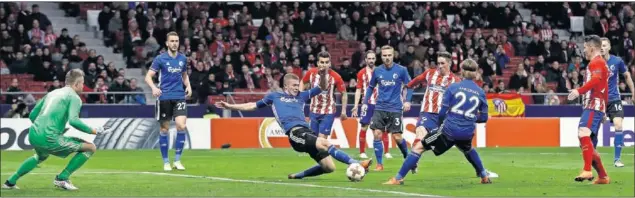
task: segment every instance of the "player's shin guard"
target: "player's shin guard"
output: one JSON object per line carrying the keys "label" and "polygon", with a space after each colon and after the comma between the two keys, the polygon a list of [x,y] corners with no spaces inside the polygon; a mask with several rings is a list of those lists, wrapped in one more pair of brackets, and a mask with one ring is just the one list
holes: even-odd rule
{"label": "player's shin guard", "polygon": [[398,173],[395,177],[395,179],[400,180],[404,178],[412,168],[416,165],[419,160],[421,156],[420,154],[414,152],[410,152],[410,154],[408,154]]}
{"label": "player's shin guard", "polygon": [[378,139],[374,140],[373,145],[377,162],[379,165],[383,165],[383,154],[384,152],[382,142],[381,140],[376,140]]}
{"label": "player's shin guard", "polygon": [[622,131],[621,130],[619,131],[616,130],[614,140],[614,148],[615,146],[614,155],[614,161],[620,160],[621,156],[621,151],[622,151],[624,135]]}
{"label": "player's shin guard", "polygon": [[382,132],[383,151],[383,153],[388,153],[389,151],[389,135],[391,135],[387,132]]}
{"label": "player's shin guard", "polygon": [[405,159],[408,155],[408,147],[405,139],[403,139],[397,144],[401,152]]}
{"label": "player's shin guard", "polygon": [[344,152],[338,149],[333,145],[331,145],[330,147],[329,145],[328,151],[329,155],[330,155],[337,160],[343,163],[348,164],[354,163],[358,163],[358,161],[354,159],[353,159]]}
{"label": "player's shin guard", "polygon": [[472,149],[466,153],[466,156],[468,160],[479,174],[483,177],[487,176],[487,172],[485,170],[479,155],[475,149]]}
{"label": "player's shin guard", "polygon": [[583,170],[586,171],[591,171],[591,164],[593,160],[593,154],[595,150],[593,147],[592,141],[590,137],[589,136],[585,136],[580,138],[580,145],[582,152],[584,162],[584,166]]}
{"label": "player's shin guard", "polygon": [[169,142],[169,138],[168,133],[160,133],[159,140],[160,150],[162,157],[164,163],[169,163],[168,154]]}
{"label": "player's shin guard", "polygon": [[363,129],[361,129],[358,136],[359,140],[359,149],[360,153],[365,153],[366,146],[366,135],[367,131]]}
{"label": "player's shin guard", "polygon": [[40,162],[37,155],[28,158],[22,163],[18,169],[7,181],[11,184],[15,185],[18,179],[33,170]]}
{"label": "player's shin guard", "polygon": [[78,152],[70,161],[68,165],[66,167],[57,177],[58,180],[68,180],[71,174],[80,168],[93,154],[92,152]]}
{"label": "player's shin guard", "polygon": [[324,172],[324,171],[320,165],[316,165],[314,166],[301,172],[297,173],[294,175],[294,179],[301,179],[305,177],[310,177],[317,176],[325,173]]}
{"label": "player's shin guard", "polygon": [[180,158],[184,148],[186,136],[186,131],[177,131],[175,147],[175,160],[173,161],[177,162],[180,161]]}

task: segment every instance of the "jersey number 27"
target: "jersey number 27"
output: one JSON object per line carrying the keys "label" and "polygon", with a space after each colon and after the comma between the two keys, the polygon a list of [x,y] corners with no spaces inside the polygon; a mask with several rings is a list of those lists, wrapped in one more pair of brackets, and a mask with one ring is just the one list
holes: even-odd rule
{"label": "jersey number 27", "polygon": [[[463,92],[459,92],[454,95],[454,98],[459,100],[459,102],[452,106],[451,111],[452,112],[470,118],[474,118],[477,116],[473,113],[478,107],[480,105],[480,101],[477,96],[472,96],[467,99],[467,95]],[[471,103],[473,103],[472,106],[467,111],[463,111],[461,108],[465,105],[466,99]]]}

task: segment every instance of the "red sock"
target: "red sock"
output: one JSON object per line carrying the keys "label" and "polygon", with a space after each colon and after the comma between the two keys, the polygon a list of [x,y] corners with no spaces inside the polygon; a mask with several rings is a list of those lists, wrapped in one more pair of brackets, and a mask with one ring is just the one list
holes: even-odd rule
{"label": "red sock", "polygon": [[591,171],[591,164],[593,160],[593,154],[595,151],[593,147],[592,141],[590,137],[586,136],[579,139],[580,141],[580,146],[582,150],[582,152],[584,163],[584,171]]}
{"label": "red sock", "polygon": [[366,145],[366,135],[367,131],[363,129],[361,129],[359,133],[359,146],[360,154],[363,153],[365,153]]}
{"label": "red sock", "polygon": [[412,144],[411,147],[413,147],[417,144],[416,143],[421,141],[421,139],[417,138],[416,138]]}
{"label": "red sock", "polygon": [[604,178],[608,176],[607,175],[606,171],[603,166],[599,153],[596,150],[593,154],[593,161],[595,166],[594,167],[598,173],[598,174],[600,178]]}
{"label": "red sock", "polygon": [[389,137],[389,133],[387,132],[383,132],[382,137],[382,138],[384,153],[389,153],[389,143],[388,139]]}

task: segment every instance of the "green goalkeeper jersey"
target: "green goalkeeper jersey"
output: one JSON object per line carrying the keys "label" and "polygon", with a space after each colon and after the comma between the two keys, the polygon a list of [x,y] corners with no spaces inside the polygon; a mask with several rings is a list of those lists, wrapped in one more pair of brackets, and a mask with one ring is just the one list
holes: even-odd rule
{"label": "green goalkeeper jersey", "polygon": [[73,127],[83,132],[92,134],[94,130],[79,119],[79,114],[82,104],[82,102],[78,94],[71,87],[66,87],[57,89],[45,95],[36,105],[28,117],[33,122],[30,136],[47,137],[61,136],[65,131],[66,124],[68,123]]}

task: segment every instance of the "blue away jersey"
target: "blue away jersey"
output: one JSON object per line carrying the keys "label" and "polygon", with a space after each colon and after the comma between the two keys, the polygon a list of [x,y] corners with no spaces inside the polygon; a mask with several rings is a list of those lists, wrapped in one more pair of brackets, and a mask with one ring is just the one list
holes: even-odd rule
{"label": "blue away jersey", "polygon": [[[393,63],[392,67],[388,68],[382,65],[374,69],[363,103],[367,105],[369,97],[376,86],[378,89],[377,100],[375,110],[378,110],[390,112],[402,112],[403,105],[402,96],[402,90],[411,80],[406,68],[400,65]],[[412,89],[408,89],[408,92],[406,96],[406,101],[410,101],[412,94]]]}
{"label": "blue away jersey", "polygon": [[160,95],[159,100],[181,100],[185,99],[185,93],[183,80],[182,75],[183,73],[187,72],[187,57],[181,53],[177,53],[177,56],[173,58],[174,57],[169,56],[167,52],[165,52],[155,57],[151,66],[150,69],[158,73],[159,75],[159,88],[162,92],[161,97]]}
{"label": "blue away jersey", "polygon": [[440,112],[440,120],[443,124],[442,132],[453,139],[460,140],[468,140],[472,138],[476,127],[476,123],[486,122],[488,118],[488,106],[484,90],[471,80],[466,79],[458,83],[451,84],[447,89],[443,97],[443,103]]}
{"label": "blue away jersey", "polygon": [[305,119],[304,109],[305,103],[315,96],[321,93],[321,90],[318,86],[307,91],[299,92],[296,96],[290,95],[285,92],[272,92],[267,94],[263,99],[259,100],[256,104],[258,108],[262,108],[266,106],[272,106],[272,110],[279,124],[285,131],[286,135],[294,127],[299,126],[303,126],[309,128],[309,126]]}
{"label": "blue away jersey", "polygon": [[618,88],[619,82],[619,76],[625,72],[627,72],[627,70],[624,61],[620,58],[616,56],[612,55],[611,54],[608,60],[607,59],[607,64],[609,68],[610,74],[608,85],[609,93],[608,91],[609,97],[609,101],[616,101],[621,100],[620,96],[619,87]]}

